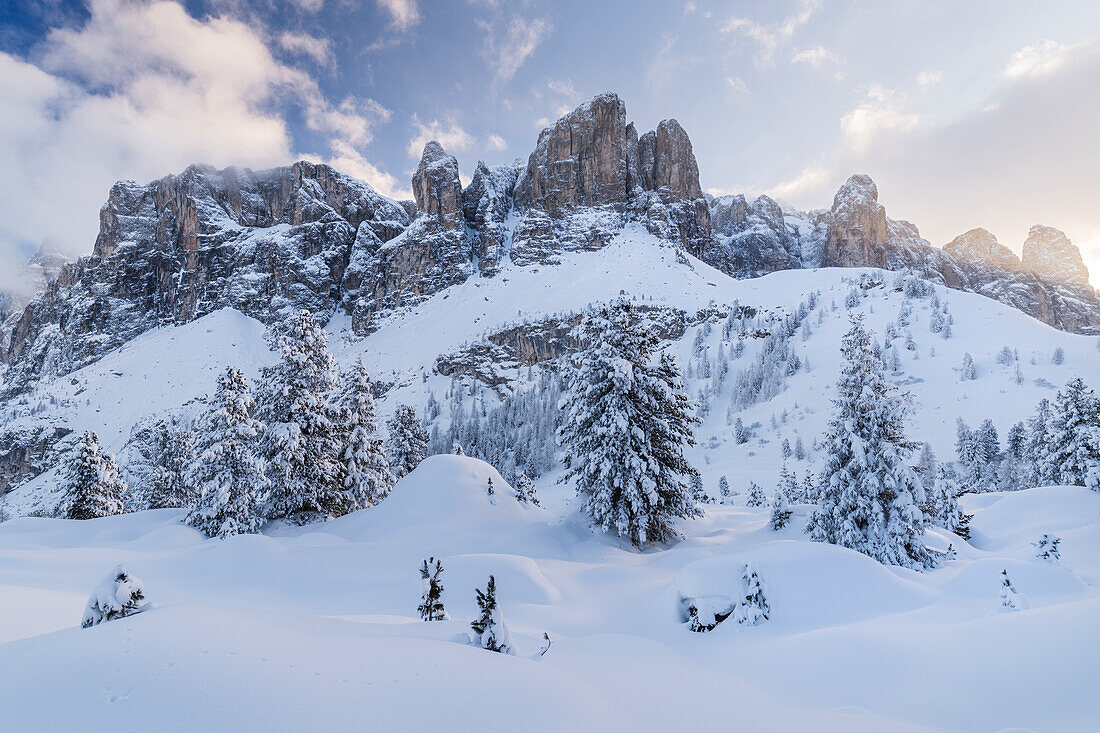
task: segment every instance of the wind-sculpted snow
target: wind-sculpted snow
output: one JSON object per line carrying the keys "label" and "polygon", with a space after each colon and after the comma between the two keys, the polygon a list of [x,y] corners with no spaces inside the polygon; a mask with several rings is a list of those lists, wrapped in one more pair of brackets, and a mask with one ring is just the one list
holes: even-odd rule
{"label": "wind-sculpted snow", "polygon": [[[7,601],[0,609],[0,689],[5,690],[5,722],[18,730],[185,728],[350,729],[369,721],[390,731],[470,726],[480,730],[550,729],[721,730],[732,723],[749,730],[954,731],[1021,729],[1090,732],[1100,711],[1089,672],[1100,647],[1094,629],[1100,605],[1095,588],[1080,581],[1100,574],[1100,496],[1081,488],[1049,487],[1013,494],[987,494],[963,500],[989,545],[973,547],[939,529],[928,537],[937,548],[953,543],[960,557],[927,574],[885,567],[856,552],[808,540],[801,531],[809,507],[796,504],[791,525],[777,534],[768,527],[769,508],[746,508],[743,496],[683,525],[688,538],[668,550],[637,554],[583,528],[558,500],[549,511],[517,504],[500,474],[476,459],[440,455],[421,464],[377,507],[310,527],[271,527],[266,534],[211,541],[180,523],[181,511],[159,510],[79,522],[25,517],[0,524],[0,586]],[[683,597],[720,598],[738,593],[744,564],[751,564],[765,585],[770,617],[755,627],[727,620],[706,634],[693,633],[680,615]],[[146,612],[86,629],[78,628],[88,594],[121,557],[157,605]],[[492,573],[517,656],[493,654],[460,641],[478,612],[474,593]],[[419,621],[420,563],[431,555],[441,560],[447,621]],[[1061,564],[1034,558],[1031,535],[1040,528],[1065,539]],[[997,584],[1004,568],[1031,606],[1027,612],[1001,612]],[[210,689],[234,689],[232,701],[211,698]],[[59,689],[66,695],[43,706],[43,691]],[[1019,673],[1048,667],[1056,659],[1058,675]],[[497,488],[495,505],[483,490],[490,477]],[[486,685],[499,693],[490,707],[483,700]]]}

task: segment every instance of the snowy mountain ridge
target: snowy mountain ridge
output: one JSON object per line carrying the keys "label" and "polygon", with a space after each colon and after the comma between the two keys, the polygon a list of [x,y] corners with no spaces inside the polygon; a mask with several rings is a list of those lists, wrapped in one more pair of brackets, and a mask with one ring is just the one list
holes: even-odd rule
{"label": "snowy mountain ridge", "polygon": [[533,267],[557,264],[562,252],[603,247],[630,221],[729,275],[741,278],[805,266],[875,267],[912,273],[954,289],[980,292],[1067,332],[1100,333],[1100,302],[1075,247],[1057,229],[1034,227],[1020,262],[980,247],[932,247],[910,223],[888,219],[871,178],[857,174],[842,186],[828,211],[785,212],[771,198],[709,197],[699,187],[699,169],[686,131],[673,119],[640,136],[627,118],[624,102],[610,92],[593,98],[542,131],[528,162],[491,168],[480,162],[468,187],[460,184],[457,161],[435,141],[428,143],[412,180],[415,201],[395,202],[327,166],[302,162],[267,171],[196,166],[144,186],[129,181],[115,184],[104,207],[93,254],[69,265],[30,302],[7,307],[0,358],[5,363],[2,393],[17,394],[42,377],[67,374],[155,325],[186,322],[224,307],[233,307],[264,322],[275,323],[291,311],[305,307],[325,319],[339,311],[349,315],[356,333],[370,333],[387,313],[412,306],[473,276],[494,277],[506,266]]}

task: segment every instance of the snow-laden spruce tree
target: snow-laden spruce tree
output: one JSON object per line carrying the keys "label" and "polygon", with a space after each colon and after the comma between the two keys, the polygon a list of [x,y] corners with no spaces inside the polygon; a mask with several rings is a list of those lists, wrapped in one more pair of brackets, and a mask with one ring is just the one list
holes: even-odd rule
{"label": "snow-laden spruce tree", "polygon": [[303,310],[292,318],[279,339],[280,363],[265,369],[260,417],[266,425],[264,450],[268,463],[267,474],[272,486],[266,510],[269,518],[285,518],[301,523],[317,517],[332,518],[346,513],[352,508],[342,482],[344,473],[341,459],[344,449],[336,423],[338,419],[328,396],[337,384],[332,357],[328,351],[326,334],[309,311]]}
{"label": "snow-laden spruce tree", "polygon": [[919,478],[905,461],[917,446],[904,435],[905,399],[885,380],[881,361],[874,356],[871,337],[858,315],[841,343],[844,360],[832,417],[824,439],[826,466],[821,476],[820,503],[807,524],[807,530],[815,540],[829,542],[862,552],[885,564],[922,568],[933,564],[933,559],[924,544],[925,517],[920,507],[926,498]]}
{"label": "snow-laden spruce tree", "polygon": [[516,478],[515,492],[517,501],[522,504],[529,503],[539,507],[539,501],[533,481],[525,472],[520,472]]}
{"label": "snow-laden spruce tree", "polygon": [[260,505],[268,484],[262,460],[254,450],[263,432],[263,425],[252,417],[253,400],[242,372],[230,366],[220,378],[215,398],[215,409],[204,418],[200,434],[203,438],[189,477],[198,495],[198,503],[187,516],[186,522],[209,536],[222,538],[238,534],[258,533],[261,525]]}
{"label": "snow-laden spruce tree", "polygon": [[375,506],[388,495],[395,481],[382,447],[382,440],[379,436],[372,387],[367,371],[361,360],[357,360],[349,372],[342,377],[336,402],[337,426],[338,434],[342,436],[344,445],[342,454],[343,468],[343,483],[350,511]]}
{"label": "snow-laden spruce tree", "polygon": [[719,477],[718,490],[721,504],[728,504],[733,495],[727,477],[723,475]]}
{"label": "snow-laden spruce tree", "polygon": [[423,621],[439,621],[448,619],[442,600],[443,587],[441,577],[443,569],[440,561],[433,557],[424,561],[420,569],[422,584],[422,590],[421,603],[418,607],[418,611]]}
{"label": "snow-laden spruce tree", "polygon": [[96,433],[88,431],[83,434],[75,455],[68,465],[65,480],[65,491],[59,513],[63,518],[84,520],[114,515],[123,513],[127,485],[120,475],[119,469],[113,455],[101,449]]}
{"label": "snow-laden spruce tree", "polygon": [[766,597],[766,586],[751,563],[745,563],[742,576],[743,594],[732,615],[738,624],[749,625],[759,625],[770,618],[770,606]]}
{"label": "snow-laden spruce tree", "polygon": [[490,575],[486,590],[476,589],[476,598],[479,609],[479,617],[471,623],[471,628],[475,633],[474,644],[490,651],[507,654],[514,654],[514,645],[509,631],[504,621],[503,615],[496,597],[496,588],[494,575]]}
{"label": "snow-laden spruce tree", "polygon": [[387,424],[389,439],[387,444],[391,469],[395,477],[399,479],[411,472],[426,457],[429,437],[425,429],[418,419],[414,407],[400,404]]}
{"label": "snow-laden spruce tree", "polygon": [[1100,401],[1079,376],[1066,383],[1065,388],[1057,393],[1053,410],[1053,418],[1049,434],[1046,460],[1049,461],[1051,478],[1059,483],[1085,486],[1090,484],[1090,478],[1100,471]]}
{"label": "snow-laden spruce tree", "polygon": [[152,470],[148,477],[149,485],[145,497],[147,509],[189,507],[195,499],[186,480],[186,474],[194,458],[194,436],[187,427],[159,420],[154,429],[155,450]]}
{"label": "snow-laden spruce tree", "polygon": [[128,573],[122,565],[118,565],[93,591],[86,605],[82,618],[81,627],[86,628],[105,622],[133,615],[148,609],[151,604],[146,600],[142,582]]}
{"label": "snow-laden spruce tree", "polygon": [[977,379],[977,371],[973,359],[969,353],[970,352],[965,352],[960,372],[960,378],[963,382]]}
{"label": "snow-laden spruce tree", "polygon": [[1049,400],[1044,398],[1038,403],[1036,412],[1027,422],[1028,435],[1025,450],[1026,455],[1031,467],[1026,482],[1032,486],[1050,485],[1057,482],[1057,472],[1051,454],[1051,435],[1054,429],[1054,418]]}
{"label": "snow-laden spruce tree", "polygon": [[674,520],[701,515],[689,489],[680,478],[696,473],[683,457],[683,447],[694,443],[691,426],[696,422],[673,361],[663,353],[655,363],[652,358],[659,341],[651,324],[639,316],[630,301],[620,299],[584,317],[580,331],[587,348],[578,354],[567,371],[568,388],[560,406],[563,413],[559,440],[565,452],[563,480],[575,480],[578,493],[584,498],[583,511],[595,525],[629,539],[637,548],[675,537]]}
{"label": "snow-laden spruce tree", "polygon": [[793,512],[790,510],[787,498],[783,491],[780,490],[776,492],[772,505],[772,512],[770,521],[770,525],[773,530],[777,531],[786,527],[789,522]]}
{"label": "snow-laden spruce tree", "polygon": [[959,487],[953,476],[943,466],[935,468],[931,486],[926,492],[926,500],[924,506],[926,517],[931,521],[965,539],[970,539],[969,522],[972,516],[964,513],[958,503]]}
{"label": "snow-laden spruce tree", "polygon": [[1059,546],[1062,538],[1045,533],[1035,542],[1031,543],[1036,549],[1036,558],[1042,559],[1056,563],[1060,560],[1060,551]]}
{"label": "snow-laden spruce tree", "polygon": [[750,482],[747,496],[746,507],[758,507],[763,506],[767,503],[765,494],[763,488],[754,482]]}

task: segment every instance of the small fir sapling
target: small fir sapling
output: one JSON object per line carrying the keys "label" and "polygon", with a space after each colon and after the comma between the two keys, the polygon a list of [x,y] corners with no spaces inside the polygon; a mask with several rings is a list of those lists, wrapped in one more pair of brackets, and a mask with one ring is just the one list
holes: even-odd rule
{"label": "small fir sapling", "polygon": [[91,595],[86,605],[80,627],[87,628],[105,622],[141,613],[152,606],[145,598],[143,585],[140,580],[129,574],[122,565],[118,565],[96,588]]}
{"label": "small fir sapling", "polygon": [[476,589],[476,599],[480,614],[471,624],[471,629],[475,632],[474,644],[490,651],[507,654],[514,654],[514,646],[496,597],[495,577],[490,574],[486,590]]}
{"label": "small fir sapling", "polygon": [[1060,559],[1060,553],[1059,546],[1062,538],[1045,533],[1035,542],[1031,543],[1036,549],[1036,557],[1042,559],[1057,563]]}
{"label": "small fir sapling", "polygon": [[766,597],[766,586],[751,563],[745,563],[742,577],[743,587],[743,595],[733,613],[734,617],[738,624],[747,625],[759,625],[770,618],[770,606]]}
{"label": "small fir sapling", "polygon": [[1003,568],[1001,576],[1001,584],[1000,593],[1001,605],[1003,609],[1011,611],[1019,610],[1026,607],[1023,597],[1015,588],[1007,574],[1007,570]]}
{"label": "small fir sapling", "polygon": [[424,561],[420,569],[422,584],[421,603],[418,607],[418,612],[423,621],[440,621],[449,619],[442,601],[443,586],[441,580],[443,569],[440,561],[433,557]]}

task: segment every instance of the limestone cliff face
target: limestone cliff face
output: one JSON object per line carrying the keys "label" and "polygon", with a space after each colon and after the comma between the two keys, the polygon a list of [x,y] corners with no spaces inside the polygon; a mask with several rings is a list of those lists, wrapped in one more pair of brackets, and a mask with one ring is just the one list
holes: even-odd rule
{"label": "limestone cliff face", "polygon": [[742,194],[713,199],[709,206],[710,221],[713,237],[701,256],[703,260],[736,277],[755,277],[775,271],[802,267],[801,242],[792,228],[787,225],[783,211],[775,201],[763,194],[749,204]]}
{"label": "limestone cliff face", "polygon": [[302,307],[330,315],[340,301],[341,284],[361,228],[365,237],[387,242],[409,226],[405,208],[377,194],[369,186],[325,166],[303,162],[287,167],[255,172],[241,168],[216,169],[199,165],[143,186],[129,181],[114,184],[100,215],[100,229],[92,254],[64,267],[48,288],[26,306],[11,330],[6,358],[10,366],[5,380],[7,391],[18,390],[43,374],[63,374],[84,365],[156,324],[185,322],[223,307],[233,307],[268,323]]}
{"label": "limestone cliff face", "polygon": [[541,132],[535,149],[530,156],[525,174],[516,191],[516,205],[523,210],[535,208],[557,219],[569,208],[623,205],[627,201],[637,179],[636,158],[637,140],[628,135],[625,104],[616,94],[606,93],[593,98]]}

